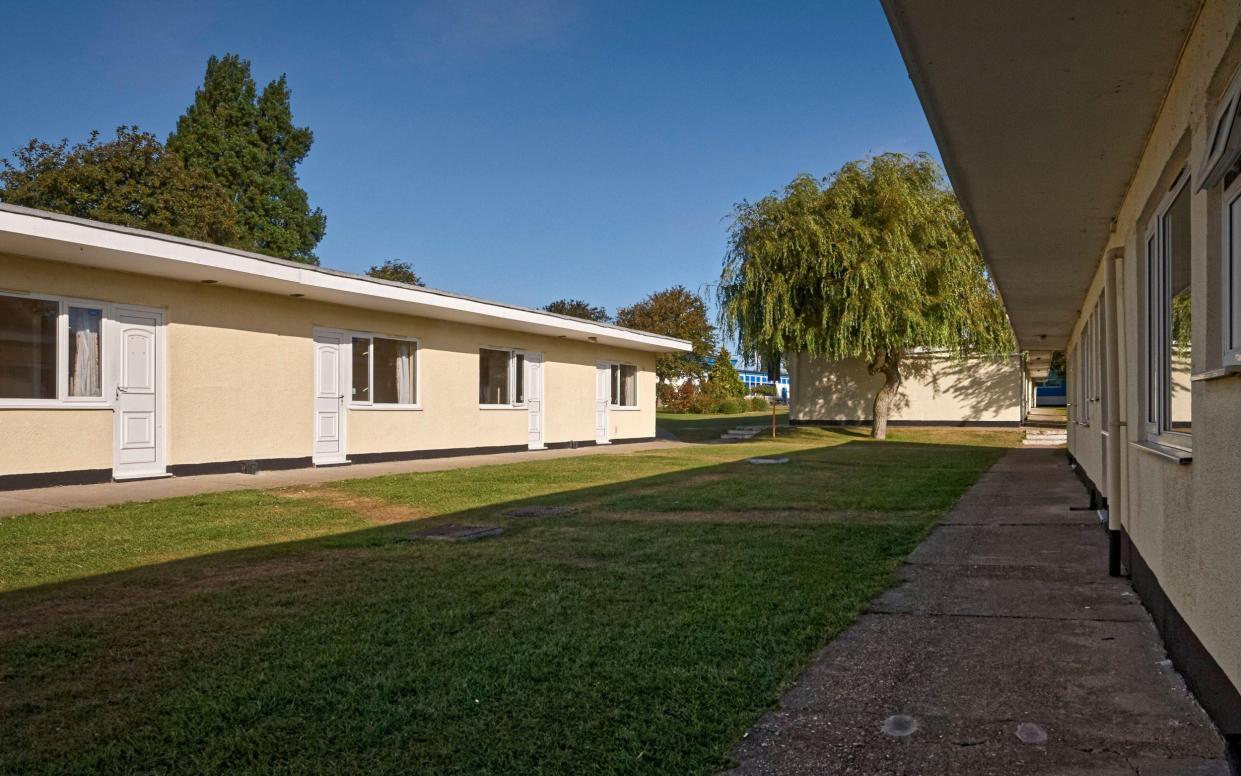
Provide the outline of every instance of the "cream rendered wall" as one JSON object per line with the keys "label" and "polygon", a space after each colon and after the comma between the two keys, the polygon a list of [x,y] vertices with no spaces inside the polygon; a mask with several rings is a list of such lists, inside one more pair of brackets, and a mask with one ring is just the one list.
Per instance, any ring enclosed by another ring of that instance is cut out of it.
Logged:
{"label": "cream rendered wall", "polygon": [[105,409],[39,409],[35,410],[0,410],[0,474],[27,474],[80,469],[87,470],[112,469],[113,413]]}
{"label": "cream rendered wall", "polygon": [[[421,410],[347,410],[347,450],[353,454],[526,444],[528,415],[524,409],[480,409],[477,396],[479,346],[511,347],[545,353],[545,442],[594,440],[595,367],[600,358],[639,366],[639,409],[609,413],[613,439],[655,436],[654,354],[555,338],[333,305],[217,286],[187,283],[14,256],[0,256],[0,288],[162,308],[167,310],[167,464],[174,465],[250,459],[305,458],[311,454],[313,377],[312,330],[323,327],[420,338]],[[37,438],[30,446],[0,445],[0,475],[112,467],[112,413],[106,410],[0,410],[0,439]]]}
{"label": "cream rendered wall", "polygon": [[[891,415],[891,420],[953,423],[965,421],[1001,422],[1019,423],[1021,419],[1022,377],[1019,357],[971,358],[959,362],[945,357],[918,356],[908,359],[903,369],[903,382]],[[857,422],[871,420],[873,397],[883,381],[882,375],[869,375],[865,362],[856,358],[833,362],[799,353],[794,359],[791,376],[790,418],[796,422]]]}
{"label": "cream rendered wall", "polygon": [[[1136,446],[1143,436],[1143,301],[1142,248],[1153,202],[1167,188],[1174,173],[1185,165],[1196,174],[1218,97],[1241,61],[1241,4],[1224,0],[1206,0],[1126,195],[1117,212],[1115,233],[1103,252],[1123,247],[1121,361],[1126,443],[1122,445],[1123,528],[1175,607],[1234,684],[1241,688],[1241,599],[1237,585],[1241,548],[1241,379],[1234,377],[1190,383],[1194,421],[1192,464],[1179,464]],[[1220,366],[1219,192],[1194,192],[1191,206],[1194,349],[1193,370],[1198,373]],[[1075,456],[1085,440],[1079,432],[1072,439]]]}

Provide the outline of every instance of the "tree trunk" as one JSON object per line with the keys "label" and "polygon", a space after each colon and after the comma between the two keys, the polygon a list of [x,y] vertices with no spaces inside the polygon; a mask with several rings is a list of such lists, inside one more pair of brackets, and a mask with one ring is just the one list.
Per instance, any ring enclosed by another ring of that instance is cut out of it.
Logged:
{"label": "tree trunk", "polygon": [[873,420],[871,438],[880,440],[886,439],[887,427],[892,404],[897,394],[901,380],[899,369],[899,355],[889,351],[876,352],[874,359],[867,367],[870,374],[882,373],[886,380],[878,390],[873,401],[872,414]]}

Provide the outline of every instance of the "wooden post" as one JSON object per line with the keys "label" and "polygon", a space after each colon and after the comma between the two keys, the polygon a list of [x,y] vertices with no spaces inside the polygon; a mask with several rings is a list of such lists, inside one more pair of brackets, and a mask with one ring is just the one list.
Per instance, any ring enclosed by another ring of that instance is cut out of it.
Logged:
{"label": "wooden post", "polygon": [[772,439],[777,439],[776,404],[774,400],[774,394],[770,401],[772,412]]}

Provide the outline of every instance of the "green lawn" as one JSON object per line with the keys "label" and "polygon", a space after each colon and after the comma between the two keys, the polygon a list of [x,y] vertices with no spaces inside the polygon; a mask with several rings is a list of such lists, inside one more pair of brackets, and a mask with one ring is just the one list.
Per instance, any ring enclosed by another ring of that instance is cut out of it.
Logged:
{"label": "green lawn", "polygon": [[[762,426],[768,430],[771,422],[771,411],[750,412],[735,414],[695,414],[662,412],[657,414],[659,426],[675,435],[680,441],[695,442],[717,440],[725,432],[734,426],[743,425]],[[776,407],[777,433],[789,431],[787,407]]]}
{"label": "green lawn", "polygon": [[[1012,431],[895,430],[887,443],[870,442],[856,432],[797,429],[769,441],[593,456],[343,482],[312,490],[229,493],[0,521],[0,772],[391,773],[481,774],[710,773],[726,765],[727,752],[818,648],[852,620],[950,503],[1017,438]],[[410,541],[411,531],[445,521],[503,525],[503,536],[468,544]],[[567,516],[507,519],[500,513],[523,503],[574,506]],[[744,457],[779,453],[793,459],[785,466],[753,466]]]}

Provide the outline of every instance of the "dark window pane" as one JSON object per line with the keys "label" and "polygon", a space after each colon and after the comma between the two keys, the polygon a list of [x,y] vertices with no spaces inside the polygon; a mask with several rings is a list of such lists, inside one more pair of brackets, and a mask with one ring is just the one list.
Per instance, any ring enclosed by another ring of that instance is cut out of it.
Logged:
{"label": "dark window pane", "polygon": [[521,354],[516,354],[515,358],[516,362],[515,367],[515,403],[521,404],[525,402],[524,385],[524,377],[525,357]]}
{"label": "dark window pane", "polygon": [[354,337],[352,341],[352,400],[359,402],[368,402],[372,401],[370,385],[370,356],[371,340],[367,338],[360,338]]}
{"label": "dark window pane", "polygon": [[621,365],[620,370],[621,385],[620,400],[620,406],[635,406],[637,402],[636,400],[637,388],[637,370],[636,366],[630,365]]}
{"label": "dark window pane", "polygon": [[510,353],[506,351],[480,349],[479,400],[480,404],[504,404],[509,403],[508,369]]}
{"label": "dark window pane", "polygon": [[57,326],[59,311],[59,302],[0,296],[0,398],[33,399],[57,399]]}
{"label": "dark window pane", "polygon": [[373,342],[374,402],[385,404],[416,404],[414,392],[414,346],[410,341],[375,338]]}

